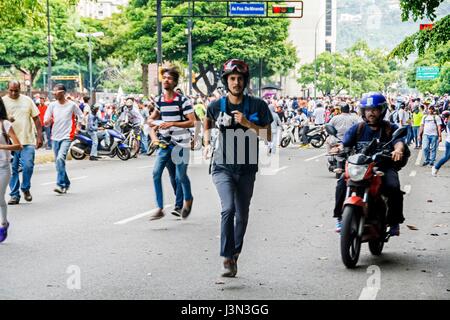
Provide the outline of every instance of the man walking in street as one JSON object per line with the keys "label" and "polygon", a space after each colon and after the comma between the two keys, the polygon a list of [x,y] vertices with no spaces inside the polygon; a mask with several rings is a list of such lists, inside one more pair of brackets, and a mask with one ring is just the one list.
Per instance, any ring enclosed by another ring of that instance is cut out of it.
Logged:
{"label": "man walking in street", "polygon": [[77,117],[80,124],[83,119],[83,114],[79,107],[74,102],[66,100],[65,96],[66,92],[65,86],[61,84],[56,84],[53,90],[53,94],[56,100],[50,104],[44,117],[45,126],[53,125],[52,135],[53,147],[57,176],[56,187],[54,191],[59,194],[65,194],[71,185],[66,170],[66,158],[71,142],[74,138],[77,127],[75,117]]}
{"label": "man walking in street", "polygon": [[[20,189],[23,193],[26,201],[31,202],[33,197],[30,192],[31,186],[31,180],[34,169],[35,149],[40,148],[43,143],[42,126],[39,117],[39,110],[33,101],[27,96],[20,94],[20,83],[17,81],[11,81],[8,85],[8,95],[3,97],[4,104],[10,121],[17,136],[23,147],[21,151],[15,151],[12,164],[12,174],[9,185],[11,190],[10,194],[11,198],[7,204],[14,205],[20,203]],[[22,184],[20,183],[19,170],[20,165],[22,168]]]}
{"label": "man walking in street", "polygon": [[424,160],[421,166],[434,166],[434,164],[439,143],[442,141],[441,131],[441,127],[442,123],[441,118],[435,114],[435,107],[430,105],[428,108],[428,115],[423,117],[422,122],[420,129],[419,136],[419,141],[422,141]]}
{"label": "man walking in street", "polygon": [[214,122],[219,130],[219,135],[215,144],[212,159],[212,178],[220,197],[222,209],[221,216],[221,239],[220,254],[224,259],[222,277],[235,277],[237,273],[237,261],[242,249],[249,216],[249,209],[254,187],[256,173],[258,169],[258,135],[271,141],[271,129],[272,115],[266,103],[260,99],[243,94],[250,78],[248,65],[244,61],[233,59],[224,64],[222,72],[222,81],[229,94],[210,104],[207,110],[207,116],[204,122],[205,133],[204,140],[205,147],[204,152],[205,158],[209,156],[210,142],[210,130]]}
{"label": "man walking in street", "polygon": [[[159,149],[155,163],[153,173],[154,186],[155,190],[158,209],[149,219],[154,220],[164,217],[163,194],[161,177],[165,167],[171,161],[175,164],[176,174],[176,185],[180,184],[183,192],[184,200],[184,204],[180,214],[183,219],[187,218],[192,210],[193,198],[191,191],[191,184],[187,172],[189,162],[190,140],[191,136],[188,128],[194,127],[195,121],[194,110],[189,100],[184,96],[174,91],[178,83],[180,74],[176,68],[166,68],[162,70],[162,82],[164,90],[164,94],[156,98],[156,106],[150,118],[149,124],[152,130],[151,134],[153,143],[157,144],[162,139],[167,147]],[[159,130],[160,139],[157,137],[154,130]],[[162,120],[157,123],[154,120]],[[176,215],[176,211],[171,212]]]}
{"label": "man walking in street", "polygon": [[44,97],[40,97],[37,105],[39,112],[39,117],[43,130],[43,136],[45,132],[45,137],[46,141],[45,142],[46,148],[47,150],[51,150],[51,127],[47,127],[43,126],[44,120],[44,116],[47,109],[47,105]]}

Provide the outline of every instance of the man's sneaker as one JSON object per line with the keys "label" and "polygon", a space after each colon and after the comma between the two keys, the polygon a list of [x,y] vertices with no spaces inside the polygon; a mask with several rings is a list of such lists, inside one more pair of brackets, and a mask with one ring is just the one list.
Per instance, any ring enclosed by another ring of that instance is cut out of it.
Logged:
{"label": "man's sneaker", "polygon": [[437,177],[437,174],[439,170],[434,167],[433,166],[431,172],[432,176]]}
{"label": "man's sneaker", "polygon": [[172,215],[179,217],[181,217],[182,213],[182,208],[176,207],[174,207],[174,208],[171,212]]}
{"label": "man's sneaker", "polygon": [[25,191],[23,191],[24,197],[24,198],[27,202],[31,202],[32,200],[32,196],[29,190]]}
{"label": "man's sneaker", "polygon": [[0,226],[0,243],[6,240],[8,233],[9,223],[5,223],[7,224],[5,225]]}
{"label": "man's sneaker", "polygon": [[150,216],[150,221],[159,219],[163,218],[165,214],[164,213],[163,209],[158,209],[154,214]]}
{"label": "man's sneaker", "polygon": [[342,219],[338,218],[336,222],[336,227],[335,231],[338,233],[340,233],[342,228]]}
{"label": "man's sneaker", "polygon": [[394,224],[394,225],[390,227],[389,232],[390,236],[399,236],[400,234],[400,225],[398,224]]}
{"label": "man's sneaker", "polygon": [[69,187],[66,187],[62,188],[64,194],[66,194],[69,189]]}
{"label": "man's sneaker", "polygon": [[55,192],[59,194],[64,194],[65,192],[65,190],[63,189],[66,189],[59,186],[58,186],[54,189],[54,193]]}
{"label": "man's sneaker", "polygon": [[237,264],[235,260],[236,259],[225,259],[223,263],[223,270],[221,274],[222,277],[235,277],[237,273]]}
{"label": "man's sneaker", "polygon": [[90,156],[89,159],[91,161],[98,161],[98,158],[94,156]]}
{"label": "man's sneaker", "polygon": [[14,205],[19,204],[20,200],[20,198],[16,197],[11,197],[9,201],[8,200],[8,205]]}
{"label": "man's sneaker", "polygon": [[426,166],[430,163],[427,162],[423,162],[422,165],[423,166],[425,167]]}

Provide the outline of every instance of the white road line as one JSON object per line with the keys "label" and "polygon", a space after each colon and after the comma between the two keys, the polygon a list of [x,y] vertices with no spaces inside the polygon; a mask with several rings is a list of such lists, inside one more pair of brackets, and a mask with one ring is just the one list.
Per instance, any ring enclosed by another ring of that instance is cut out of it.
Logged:
{"label": "white road line", "polygon": [[417,173],[414,169],[410,174],[409,176],[411,177],[415,177]]}
{"label": "white road line", "polygon": [[[144,217],[153,214],[151,213],[155,213],[158,208],[155,208],[155,209],[142,213],[126,219],[124,219],[120,221],[114,223],[114,225],[122,225],[127,223]],[[166,205],[165,208],[170,207],[170,205]]]}
{"label": "white road line", "polygon": [[321,154],[317,156],[312,157],[304,160],[306,162],[313,161],[311,160],[319,159],[319,158],[324,156],[328,153],[325,153]]}
{"label": "white road line", "polygon": [[412,189],[411,185],[405,185],[404,190],[405,193],[408,194],[411,192],[411,187]]}
{"label": "white road line", "polygon": [[[88,177],[86,176],[81,176],[83,177],[70,178],[70,181],[74,181],[84,179]],[[45,186],[54,184],[56,183],[54,180],[53,182],[49,182],[41,184],[41,186]]]}
{"label": "white road line", "polygon": [[261,168],[261,175],[275,175],[279,173],[279,172],[284,170],[288,168],[290,166],[283,166],[283,167],[273,170],[268,169],[270,168]]}
{"label": "white road line", "polygon": [[138,169],[144,169],[153,168],[154,166],[155,165],[152,165],[148,166],[138,167]]}
{"label": "white road line", "polygon": [[422,150],[419,150],[417,159],[415,165],[418,166],[420,165],[422,158],[423,154]]}

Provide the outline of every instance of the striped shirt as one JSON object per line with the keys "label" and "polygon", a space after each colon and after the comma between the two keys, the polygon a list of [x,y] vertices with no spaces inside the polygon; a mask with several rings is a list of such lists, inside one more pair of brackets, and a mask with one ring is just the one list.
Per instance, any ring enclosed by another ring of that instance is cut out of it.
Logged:
{"label": "striped shirt", "polygon": [[[170,101],[165,99],[164,95],[159,96],[156,100],[156,109],[160,112],[161,120],[165,122],[178,122],[187,121],[185,116],[194,112],[191,102],[186,97],[175,94],[174,98]],[[177,127],[174,126],[167,129],[160,129],[159,132],[163,140],[170,141],[175,145],[185,148],[189,148],[191,136],[189,129]]]}

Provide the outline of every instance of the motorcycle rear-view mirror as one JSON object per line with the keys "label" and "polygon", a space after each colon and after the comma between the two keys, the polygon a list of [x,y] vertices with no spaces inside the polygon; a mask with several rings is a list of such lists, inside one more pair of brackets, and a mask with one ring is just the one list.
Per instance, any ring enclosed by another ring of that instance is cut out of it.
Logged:
{"label": "motorcycle rear-view mirror", "polygon": [[334,126],[330,124],[326,124],[325,127],[326,132],[330,135],[332,136],[336,136],[337,134],[337,130]]}
{"label": "motorcycle rear-view mirror", "polygon": [[406,137],[407,133],[407,128],[405,127],[401,127],[403,128],[398,128],[392,135],[392,139],[387,143],[383,146],[385,147],[394,141],[398,139],[400,139]]}

